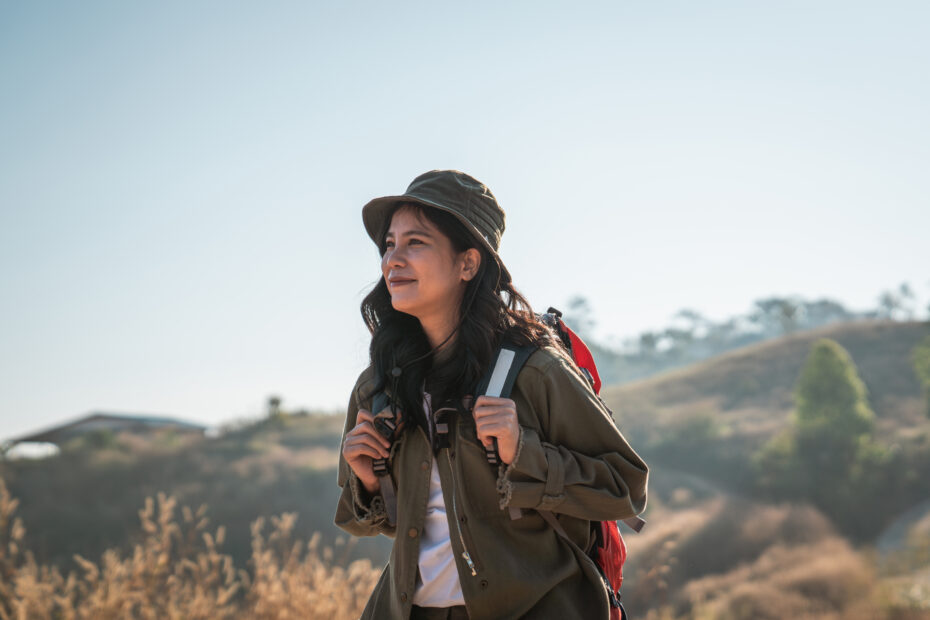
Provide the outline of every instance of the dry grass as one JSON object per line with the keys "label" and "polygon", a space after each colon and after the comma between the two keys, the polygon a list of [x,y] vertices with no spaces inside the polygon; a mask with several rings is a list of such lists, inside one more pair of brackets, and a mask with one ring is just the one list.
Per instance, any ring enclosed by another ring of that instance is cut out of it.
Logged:
{"label": "dry grass", "polygon": [[195,512],[184,506],[179,514],[176,499],[160,493],[156,502],[149,498],[139,514],[144,537],[125,558],[112,549],[104,553],[99,563],[75,555],[79,570],[64,576],[56,569],[38,565],[31,554],[20,547],[26,529],[14,515],[17,505],[0,478],[0,619],[77,618],[201,619],[214,618],[325,618],[329,620],[358,617],[379,576],[368,560],[358,560],[344,567],[334,563],[331,549],[320,550],[318,535],[306,544],[291,539],[296,516],[293,512],[272,518],[270,532],[266,536],[264,519],[252,523],[252,553],[249,570],[237,569],[230,557],[218,551],[226,535],[223,526],[209,532],[204,505]]}
{"label": "dry grass", "polygon": [[[921,545],[909,544],[910,563],[890,578],[879,575],[872,555],[854,550],[821,514],[809,507],[794,505],[765,505],[720,495],[687,503],[686,489],[672,488],[665,504],[656,505],[658,512],[643,533],[625,537],[629,548],[628,575],[623,594],[632,615],[650,620],[762,620],[788,617],[831,620],[883,619],[894,620],[930,619],[930,567]],[[677,497],[686,505],[675,505]]]}
{"label": "dry grass", "polygon": [[[44,618],[235,619],[358,618],[379,576],[368,559],[347,564],[351,543],[337,550],[320,548],[318,534],[308,543],[294,541],[295,512],[252,522],[251,529],[252,552],[247,568],[237,568],[230,556],[220,552],[225,536],[224,528],[209,529],[203,505],[197,511],[179,506],[174,498],[163,494],[147,499],[139,514],[143,537],[128,554],[107,550],[97,563],[76,555],[77,570],[64,575],[57,569],[39,565],[22,546],[25,528],[15,516],[17,505],[0,477],[0,620]],[[930,616],[930,581],[923,567],[918,581],[913,573],[878,581],[870,558],[853,550],[816,511],[803,507],[758,505],[723,497],[711,497],[688,507],[670,507],[639,536],[629,536],[631,556],[624,596],[635,615],[652,620],[727,620],[781,618],[924,620]],[[916,566],[925,567],[924,555],[913,555]],[[678,500],[691,501],[680,491]]]}
{"label": "dry grass", "polygon": [[841,619],[876,618],[880,615],[870,598],[874,574],[866,563],[841,539],[830,537],[816,544],[797,546],[773,545],[752,562],[720,575],[714,575],[689,582],[682,591],[682,598],[690,603],[695,615],[725,619],[778,619],[782,618]]}

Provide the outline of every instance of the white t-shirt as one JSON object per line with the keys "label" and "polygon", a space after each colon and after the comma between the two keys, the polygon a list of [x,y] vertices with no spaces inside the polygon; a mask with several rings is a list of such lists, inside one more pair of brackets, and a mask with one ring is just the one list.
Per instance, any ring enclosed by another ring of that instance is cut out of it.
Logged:
{"label": "white t-shirt", "polygon": [[[435,454],[432,459],[429,495],[423,534],[420,541],[418,566],[419,570],[413,604],[424,607],[447,607],[465,604],[454,558],[444,501]],[[428,417],[432,416],[430,395],[424,392],[424,409]]]}

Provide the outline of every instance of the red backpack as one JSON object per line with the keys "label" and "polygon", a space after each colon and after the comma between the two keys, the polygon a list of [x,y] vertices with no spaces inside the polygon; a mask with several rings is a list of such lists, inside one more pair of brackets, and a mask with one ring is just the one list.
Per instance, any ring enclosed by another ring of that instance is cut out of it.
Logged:
{"label": "red backpack", "polygon": [[[626,620],[626,613],[622,606],[619,592],[623,578],[622,568],[627,556],[627,551],[616,521],[591,522],[595,542],[588,554],[598,568],[608,593],[611,609],[610,620]],[[485,394],[505,398],[509,396],[520,370],[536,347],[516,347],[505,344],[498,349],[495,363],[479,384],[476,395]],[[591,352],[585,344],[561,319],[562,313],[551,306],[547,312],[539,317],[542,322],[550,327],[560,338],[583,374],[587,377],[595,393],[599,397],[601,382]],[[553,513],[548,511],[539,511],[540,515],[564,538],[569,538]],[[486,448],[487,461],[496,467],[499,463],[496,438],[491,448]],[[623,521],[636,532],[640,531],[646,522],[636,515]],[[511,510],[511,518],[519,518],[520,510]]]}

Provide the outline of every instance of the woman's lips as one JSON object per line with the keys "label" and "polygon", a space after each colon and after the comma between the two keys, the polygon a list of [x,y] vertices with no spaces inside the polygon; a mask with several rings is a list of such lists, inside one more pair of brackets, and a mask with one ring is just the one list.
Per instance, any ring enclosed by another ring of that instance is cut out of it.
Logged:
{"label": "woman's lips", "polygon": [[396,287],[413,283],[416,280],[391,280],[390,283],[391,287]]}

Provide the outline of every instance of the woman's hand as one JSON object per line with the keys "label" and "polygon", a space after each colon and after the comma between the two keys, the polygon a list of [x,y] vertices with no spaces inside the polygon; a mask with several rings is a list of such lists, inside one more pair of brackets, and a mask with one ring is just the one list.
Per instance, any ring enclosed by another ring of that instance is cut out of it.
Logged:
{"label": "woman's hand", "polygon": [[476,399],[473,411],[478,439],[489,449],[493,444],[492,438],[497,438],[499,458],[504,464],[510,464],[515,457],[520,434],[515,402],[511,399],[494,397],[483,395]]}
{"label": "woman's hand", "polygon": [[374,472],[372,463],[373,459],[389,457],[390,443],[378,433],[373,424],[374,416],[367,410],[359,409],[355,427],[347,433],[343,446],[342,453],[348,465],[354,472],[369,493],[376,493],[380,487],[377,477]]}

